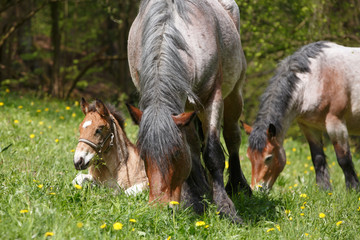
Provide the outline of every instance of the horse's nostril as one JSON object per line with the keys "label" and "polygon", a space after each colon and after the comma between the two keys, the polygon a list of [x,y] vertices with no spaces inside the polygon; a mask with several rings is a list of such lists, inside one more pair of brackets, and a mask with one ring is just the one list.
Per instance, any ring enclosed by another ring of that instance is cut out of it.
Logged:
{"label": "horse's nostril", "polygon": [[80,157],[79,160],[74,163],[76,169],[79,170],[80,170],[82,166],[83,166],[85,161],[83,157]]}

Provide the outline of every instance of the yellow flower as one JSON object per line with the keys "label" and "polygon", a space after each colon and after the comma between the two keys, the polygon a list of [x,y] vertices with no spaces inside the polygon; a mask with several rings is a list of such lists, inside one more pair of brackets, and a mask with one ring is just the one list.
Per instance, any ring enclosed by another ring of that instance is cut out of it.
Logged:
{"label": "yellow flower", "polygon": [[5,104],[2,102],[0,102],[0,106],[3,106]]}
{"label": "yellow flower", "polygon": [[18,124],[19,122],[19,120],[14,120],[14,124]]}
{"label": "yellow flower", "polygon": [[58,117],[62,120],[64,120],[64,117],[62,116]]}
{"label": "yellow flower", "polygon": [[106,227],[106,223],[105,223],[101,225],[100,228],[103,229]]}
{"label": "yellow flower", "polygon": [[77,184],[75,184],[74,187],[79,190],[83,189],[81,188],[83,187]]}
{"label": "yellow flower", "polygon": [[360,211],[360,207],[358,207],[357,211]]}
{"label": "yellow flower", "polygon": [[277,225],[275,226],[278,231],[281,231],[280,225]]}
{"label": "yellow flower", "polygon": [[24,209],[20,210],[20,213],[28,213],[28,210],[27,209]]}
{"label": "yellow flower", "polygon": [[34,184],[35,183],[38,183],[40,181],[33,179]]}
{"label": "yellow flower", "polygon": [[29,105],[33,106],[34,104],[34,102],[30,102],[32,103]]}
{"label": "yellow flower", "polygon": [[29,119],[28,122],[31,123],[33,121]]}
{"label": "yellow flower", "polygon": [[19,107],[18,105],[18,109],[22,109],[24,107],[20,105]]}
{"label": "yellow flower", "polygon": [[304,213],[300,213],[300,216],[304,216],[305,214]]}
{"label": "yellow flower", "polygon": [[305,174],[309,173],[307,172],[309,171],[304,171]]}
{"label": "yellow flower", "polygon": [[336,226],[338,226],[344,223],[342,222],[344,221],[338,221],[336,224]]}
{"label": "yellow flower", "polygon": [[310,168],[311,171],[314,171],[314,167],[312,165]]}
{"label": "yellow flower", "polygon": [[300,207],[302,210],[306,208],[303,206]]}
{"label": "yellow flower", "polygon": [[68,106],[64,109],[68,110],[72,109]]}
{"label": "yellow flower", "polygon": [[285,210],[285,214],[288,214],[286,215],[290,214],[291,211],[289,210]]}
{"label": "yellow flower", "polygon": [[50,192],[49,195],[56,195],[56,193],[52,192]]}
{"label": "yellow flower", "polygon": [[82,222],[78,222],[77,225],[78,228],[82,228],[83,227],[83,223]]}
{"label": "yellow flower", "polygon": [[51,129],[53,127],[49,125],[48,128],[49,129]]}
{"label": "yellow flower", "polygon": [[30,134],[30,138],[32,139],[35,138],[35,134]]}
{"label": "yellow flower", "polygon": [[292,151],[295,152],[296,152],[296,148],[292,148]]}
{"label": "yellow flower", "polygon": [[217,210],[216,215],[219,215],[220,213],[220,211],[218,211]]}
{"label": "yellow flower", "polygon": [[168,236],[167,240],[170,240],[171,238],[171,236]]}
{"label": "yellow flower", "polygon": [[55,139],[55,142],[58,143],[59,141],[59,139]]}
{"label": "yellow flower", "polygon": [[294,219],[291,217],[289,217],[289,220],[292,221]]}
{"label": "yellow flower", "polygon": [[121,230],[123,226],[124,225],[118,222],[117,222],[113,224],[113,229],[116,230]]}
{"label": "yellow flower", "polygon": [[79,106],[79,102],[77,101],[75,101],[74,104],[75,106]]}
{"label": "yellow flower", "polygon": [[209,228],[209,224],[204,227],[205,229]]}
{"label": "yellow flower", "polygon": [[286,163],[288,165],[292,164],[291,163],[291,162],[287,160]]}
{"label": "yellow flower", "polygon": [[199,226],[204,226],[205,224],[205,222],[203,221],[199,221],[194,224],[198,227]]}
{"label": "yellow flower", "polygon": [[225,169],[228,169],[229,167],[229,162],[227,161],[225,161]]}
{"label": "yellow flower", "polygon": [[52,232],[46,232],[45,235],[45,237],[52,236],[55,234]]}
{"label": "yellow flower", "polygon": [[137,221],[134,219],[129,219],[129,223],[130,222],[136,223]]}
{"label": "yellow flower", "polygon": [[40,113],[42,111],[39,109],[35,112]]}
{"label": "yellow flower", "polygon": [[43,125],[44,123],[45,122],[41,121],[40,120],[39,125]]}
{"label": "yellow flower", "polygon": [[170,201],[170,204],[175,205],[179,205],[179,202],[175,201]]}
{"label": "yellow flower", "polygon": [[257,185],[258,188],[262,188],[264,186],[260,185]]}
{"label": "yellow flower", "polygon": [[57,109],[56,108],[55,112],[59,112],[61,110]]}
{"label": "yellow flower", "polygon": [[299,195],[301,196],[299,197],[303,198],[307,198],[307,194],[303,194],[305,193]]}
{"label": "yellow flower", "polygon": [[76,117],[76,113],[72,113],[72,117]]}
{"label": "yellow flower", "polygon": [[323,213],[319,213],[319,218],[325,218],[326,215]]}
{"label": "yellow flower", "polygon": [[360,196],[358,200],[360,201]]}
{"label": "yellow flower", "polygon": [[306,162],[304,165],[305,169],[306,168],[309,166]]}
{"label": "yellow flower", "polygon": [[75,152],[75,149],[71,149],[71,152]]}
{"label": "yellow flower", "polygon": [[294,187],[290,186],[289,185],[289,189],[292,189]]}
{"label": "yellow flower", "polygon": [[299,184],[294,184],[294,187],[297,187],[298,185]]}
{"label": "yellow flower", "polygon": [[270,228],[265,232],[270,232],[275,230],[275,228]]}
{"label": "yellow flower", "polygon": [[311,160],[311,156],[307,156],[307,160]]}
{"label": "yellow flower", "polygon": [[305,236],[309,236],[309,234],[307,233],[305,233]]}
{"label": "yellow flower", "polygon": [[43,189],[43,184],[39,184],[37,187],[41,189],[42,187]]}
{"label": "yellow flower", "polygon": [[45,108],[44,111],[49,111],[49,108]]}
{"label": "yellow flower", "polygon": [[126,121],[124,124],[124,127],[128,126],[127,125]]}

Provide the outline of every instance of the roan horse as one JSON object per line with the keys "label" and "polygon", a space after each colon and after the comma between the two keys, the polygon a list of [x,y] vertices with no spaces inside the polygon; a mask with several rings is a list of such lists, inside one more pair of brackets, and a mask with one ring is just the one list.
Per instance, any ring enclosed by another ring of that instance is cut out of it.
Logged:
{"label": "roan horse", "polygon": [[144,160],[150,187],[149,201],[167,203],[173,201],[180,202],[182,185],[191,186],[186,188],[187,194],[196,197],[198,193],[196,189],[203,184],[194,180],[202,169],[200,161],[201,146],[198,145],[198,137],[191,121],[195,114],[185,110],[196,110],[201,123],[205,141],[203,148],[203,158],[212,178],[212,189],[213,199],[221,212],[236,221],[242,222],[226,192],[223,180],[224,162],[225,158],[220,142],[220,132],[222,120],[224,120],[223,131],[229,155],[230,174],[227,190],[237,192],[239,187],[252,192],[242,173],[239,162],[240,130],[238,122],[242,109],[241,87],[245,76],[246,64],[241,45],[239,30],[239,12],[237,4],[232,0],[142,0],[139,13],[130,30],[128,44],[128,57],[132,79],[140,94],[140,110],[130,105],[128,107],[134,121],[140,125],[137,145],[141,156]]}
{"label": "roan horse", "polygon": [[332,142],[336,153],[338,162],[344,173],[347,188],[359,189],[359,181],[355,172],[348,143],[348,133],[360,135],[360,67],[360,48],[353,48],[341,46],[330,42],[316,42],[303,47],[280,63],[275,74],[261,98],[260,107],[253,128],[244,123],[244,128],[249,135],[249,147],[247,152],[252,164],[252,179],[251,184],[252,188],[259,185],[265,188],[271,188],[277,178],[284,167],[286,162],[286,157],[283,145],[283,141],[287,130],[291,122],[295,119],[303,132],[309,144],[312,160],[315,168],[317,185],[324,189],[330,189],[329,174],[323,148],[322,134],[326,130]]}
{"label": "roan horse", "polygon": [[[85,181],[103,185],[114,188],[118,190],[122,189],[127,194],[135,194],[147,188],[148,186],[144,163],[140,158],[137,149],[128,139],[124,131],[124,121],[121,115],[112,107],[107,108],[99,99],[90,105],[82,98],[81,103],[81,107],[85,117],[79,127],[80,135],[79,140],[74,157],[74,165],[77,170],[83,170],[89,168],[89,174],[78,174],[73,183],[81,185]],[[97,154],[99,159],[94,158]]]}

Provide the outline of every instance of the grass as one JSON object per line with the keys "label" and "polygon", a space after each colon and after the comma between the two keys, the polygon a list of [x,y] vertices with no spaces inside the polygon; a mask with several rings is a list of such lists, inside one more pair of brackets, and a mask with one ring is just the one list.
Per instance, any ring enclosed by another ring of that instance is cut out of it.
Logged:
{"label": "grass", "polygon": [[[189,209],[181,209],[173,212],[167,208],[152,207],[147,204],[148,191],[132,198],[121,194],[115,195],[111,189],[85,187],[78,190],[70,183],[78,172],[74,168],[72,160],[78,137],[78,127],[83,117],[77,102],[64,102],[48,99],[39,99],[29,96],[18,97],[16,93],[1,91],[0,96],[0,239],[123,239],[202,239],[360,239],[359,231],[360,215],[360,193],[346,190],[343,173],[337,163],[331,145],[326,147],[333,189],[331,192],[319,191],[315,183],[315,175],[311,162],[308,158],[309,150],[306,143],[298,140],[286,139],[285,146],[288,158],[287,166],[275,184],[273,190],[267,195],[256,191],[251,198],[241,194],[232,197],[239,213],[245,222],[244,226],[234,225],[228,220],[217,215],[216,207],[211,205],[204,215],[196,215]],[[251,174],[250,162],[245,156],[247,144],[244,135],[240,154],[242,158],[241,163],[246,177],[250,182]],[[133,142],[136,137],[137,127],[132,125],[130,118],[126,114],[127,134]],[[359,154],[354,153],[353,158],[356,169],[360,172]],[[198,221],[203,221],[205,225],[195,226]],[[122,223],[115,225],[123,228],[114,230],[114,223]]]}

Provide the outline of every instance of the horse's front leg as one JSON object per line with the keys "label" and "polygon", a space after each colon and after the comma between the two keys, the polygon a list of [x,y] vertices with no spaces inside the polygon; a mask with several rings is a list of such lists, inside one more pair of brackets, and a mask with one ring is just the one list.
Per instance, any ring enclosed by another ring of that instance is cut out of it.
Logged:
{"label": "horse's front leg", "polygon": [[226,215],[235,222],[242,223],[242,219],[238,216],[234,205],[232,201],[228,196],[225,190],[223,178],[223,174],[225,166],[225,158],[220,141],[220,134],[221,122],[223,114],[223,102],[221,90],[220,88],[216,89],[210,102],[205,110],[205,112],[199,115],[202,120],[205,137],[205,148],[203,153],[203,157],[206,167],[210,173],[212,180],[213,200],[222,214]]}
{"label": "horse's front leg", "polygon": [[345,182],[347,188],[352,188],[360,190],[360,184],[356,174],[352,160],[352,157],[350,151],[348,140],[348,133],[347,128],[345,122],[341,120],[336,116],[329,114],[326,118],[326,128],[329,136],[333,144],[335,152],[336,152],[337,160],[343,171],[345,176]]}
{"label": "horse's front leg", "polygon": [[96,184],[96,182],[92,175],[88,174],[85,174],[79,173],[72,182],[73,185],[78,185],[82,186],[87,183],[87,182],[91,184],[91,186],[95,186]]}

